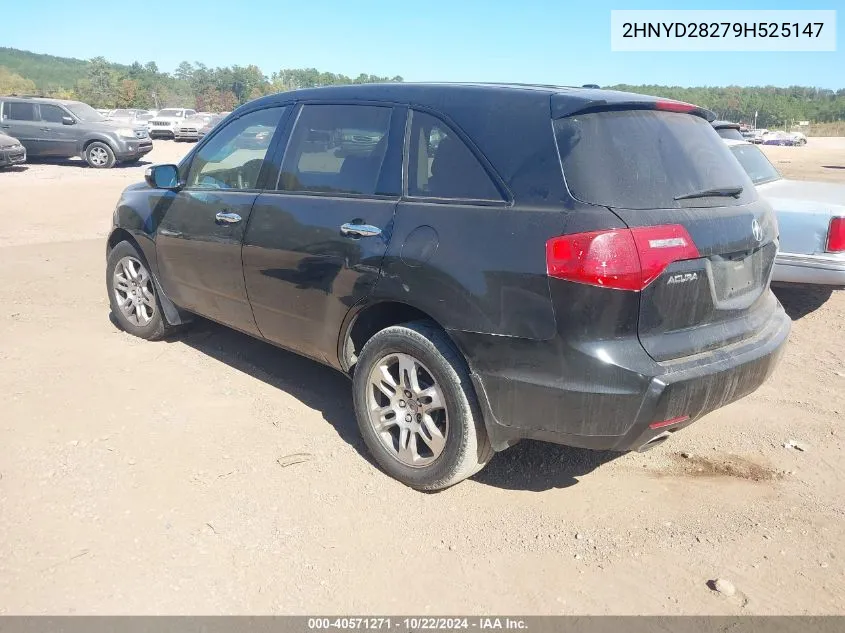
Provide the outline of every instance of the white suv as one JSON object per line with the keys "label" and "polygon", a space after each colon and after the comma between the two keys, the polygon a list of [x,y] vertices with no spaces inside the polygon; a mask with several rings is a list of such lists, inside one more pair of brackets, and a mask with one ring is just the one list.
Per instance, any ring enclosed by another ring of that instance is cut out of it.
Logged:
{"label": "white suv", "polygon": [[160,110],[154,118],[149,123],[149,133],[152,138],[161,137],[173,138],[175,135],[175,129],[187,118],[197,113],[192,109],[170,108]]}

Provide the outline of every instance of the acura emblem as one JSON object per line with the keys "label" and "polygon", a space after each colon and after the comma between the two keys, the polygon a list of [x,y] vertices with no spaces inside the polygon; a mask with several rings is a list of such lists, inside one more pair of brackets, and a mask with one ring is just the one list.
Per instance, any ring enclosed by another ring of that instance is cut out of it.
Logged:
{"label": "acura emblem", "polygon": [[753,219],[751,226],[753,235],[755,239],[760,243],[763,239],[763,231],[761,226],[757,219]]}

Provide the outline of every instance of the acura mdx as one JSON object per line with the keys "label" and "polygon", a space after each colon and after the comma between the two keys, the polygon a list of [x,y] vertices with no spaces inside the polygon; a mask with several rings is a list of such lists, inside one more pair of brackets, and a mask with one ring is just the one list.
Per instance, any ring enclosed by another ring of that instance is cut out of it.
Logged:
{"label": "acura mdx", "polygon": [[478,472],[495,454],[525,437],[593,449],[636,450],[654,446],[694,421],[758,388],[777,365],[791,324],[769,287],[779,234],[773,213],[711,125],[714,114],[691,104],[593,88],[473,84],[386,84],[306,89],[260,98],[231,113],[178,164],[148,167],[145,183],[130,186],[118,201],[107,246],[106,278],[111,310],[127,333],[158,340],[197,314],[332,367],[351,376],[355,416],[368,450],[385,471],[411,487],[430,490],[444,488]]}

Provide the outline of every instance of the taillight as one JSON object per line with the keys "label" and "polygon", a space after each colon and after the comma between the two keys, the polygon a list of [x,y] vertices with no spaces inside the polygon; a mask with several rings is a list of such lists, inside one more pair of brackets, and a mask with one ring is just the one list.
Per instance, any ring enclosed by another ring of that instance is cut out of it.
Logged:
{"label": "taillight", "polygon": [[546,245],[547,273],[552,277],[574,282],[622,290],[641,291],[662,273],[668,265],[675,261],[698,258],[700,253],[685,228],[680,225],[661,225],[659,226],[589,232],[556,237],[549,240]]}
{"label": "taillight", "polygon": [[697,106],[688,103],[669,100],[658,100],[655,104],[655,109],[665,111],[687,113],[692,112],[697,109]]}
{"label": "taillight", "polygon": [[829,252],[840,252],[845,251],[845,217],[836,217],[831,220],[828,233],[828,237],[826,249]]}

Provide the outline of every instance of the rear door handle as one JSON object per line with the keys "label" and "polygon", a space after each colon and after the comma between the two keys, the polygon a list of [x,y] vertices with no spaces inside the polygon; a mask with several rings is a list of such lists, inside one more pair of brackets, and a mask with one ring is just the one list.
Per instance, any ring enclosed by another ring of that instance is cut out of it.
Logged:
{"label": "rear door handle", "polygon": [[240,222],[242,219],[240,215],[231,212],[221,211],[216,214],[216,219],[217,223],[226,224],[234,224]]}
{"label": "rear door handle", "polygon": [[379,236],[383,231],[378,227],[372,225],[364,224],[344,223],[340,228],[342,234],[346,236],[366,237],[371,236]]}

